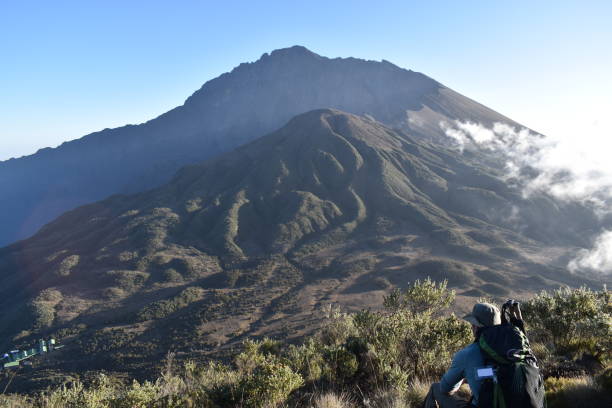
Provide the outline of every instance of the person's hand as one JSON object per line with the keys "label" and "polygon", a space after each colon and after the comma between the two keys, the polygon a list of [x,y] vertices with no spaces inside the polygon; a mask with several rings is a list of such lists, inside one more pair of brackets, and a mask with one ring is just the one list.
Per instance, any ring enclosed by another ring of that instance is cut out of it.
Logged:
{"label": "person's hand", "polygon": [[519,302],[514,302],[511,307],[510,310],[513,317],[519,320],[522,320],[522,315]]}
{"label": "person's hand", "polygon": [[511,299],[509,299],[506,303],[510,316],[516,319],[521,320],[522,320],[522,314],[520,310],[520,305],[518,301]]}

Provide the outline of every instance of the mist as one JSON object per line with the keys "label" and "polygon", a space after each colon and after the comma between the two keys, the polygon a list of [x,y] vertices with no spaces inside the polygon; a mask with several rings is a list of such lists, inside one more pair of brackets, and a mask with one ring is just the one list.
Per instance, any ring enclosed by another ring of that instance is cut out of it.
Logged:
{"label": "mist", "polygon": [[[602,145],[600,135],[578,135],[563,138],[542,135],[525,128],[518,129],[503,123],[496,123],[490,128],[477,123],[456,121],[453,123],[441,122],[440,126],[461,152],[467,149],[482,150],[500,154],[504,159],[504,178],[520,187],[525,199],[537,192],[551,195],[560,200],[578,202],[592,209],[603,221],[612,215],[612,162],[609,157],[609,149]],[[574,272],[585,271],[612,274],[612,230],[604,228],[592,238],[592,248],[580,250],[568,264],[568,269]]]}

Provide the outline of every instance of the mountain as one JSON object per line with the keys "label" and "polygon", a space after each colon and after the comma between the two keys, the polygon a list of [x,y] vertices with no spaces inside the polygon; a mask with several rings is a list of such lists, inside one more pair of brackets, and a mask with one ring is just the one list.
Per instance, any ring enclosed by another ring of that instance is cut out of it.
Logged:
{"label": "mountain", "polygon": [[[472,159],[453,150],[414,138],[366,117],[329,109],[312,111],[293,118],[279,130],[214,159],[182,168],[169,183],[148,192],[117,196],[67,212],[30,238],[0,250],[0,330],[3,347],[49,335],[61,337],[67,346],[49,366],[69,373],[102,368],[145,373],[170,349],[197,359],[220,353],[248,336],[270,335],[295,338],[310,332],[322,306],[336,303],[350,310],[381,306],[383,295],[416,279],[447,279],[463,300],[484,295],[499,298],[520,295],[565,284],[598,286],[598,282],[570,274],[564,269],[575,242],[581,242],[584,232],[598,223],[597,216],[539,194],[525,200],[520,190]],[[519,210],[521,223],[508,215]]]}
{"label": "mountain", "polygon": [[367,115],[389,126],[407,131],[415,137],[427,140],[445,140],[439,121],[468,120],[488,125],[494,122],[515,123],[501,115],[457,93],[422,74],[400,68],[386,61],[378,62],[347,58],[332,59],[320,56],[302,47],[297,46],[264,54],[257,62],[241,64],[233,70],[206,83],[180,106],[146,123],[103,130],[63,144],[55,149],[45,148],[30,156],[0,162],[0,246],[28,237],[46,223],[69,209],[105,198],[112,194],[138,192],[163,184],[182,166],[216,156],[280,127],[295,115],[318,108],[334,108],[361,115]]}

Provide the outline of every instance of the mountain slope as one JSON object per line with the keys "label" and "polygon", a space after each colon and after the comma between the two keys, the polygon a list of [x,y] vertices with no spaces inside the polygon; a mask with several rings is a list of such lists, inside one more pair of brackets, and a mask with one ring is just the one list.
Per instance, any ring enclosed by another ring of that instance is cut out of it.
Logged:
{"label": "mountain slope", "polygon": [[[576,209],[539,195],[525,200],[519,191],[459,154],[438,145],[421,142],[370,119],[332,110],[317,110],[295,117],[283,128],[220,157],[181,169],[169,184],[141,194],[120,195],[70,211],[48,225],[31,238],[0,250],[0,329],[5,347],[14,341],[28,342],[42,335],[59,335],[68,346],[54,366],[71,372],[101,368],[141,371],[150,367],[170,349],[185,352],[194,357],[216,353],[248,336],[267,335],[298,337],[310,331],[315,314],[326,304],[336,303],[353,310],[380,305],[382,296],[393,286],[401,287],[415,279],[447,279],[463,299],[485,295],[497,297],[514,296],[563,284],[597,284],[570,274],[562,268],[583,231],[597,225],[597,217],[578,213]],[[517,207],[529,228],[508,216]]]}
{"label": "mountain slope", "polygon": [[400,68],[388,62],[367,61],[351,58],[326,59],[302,47],[293,47],[264,54],[257,62],[242,64],[232,71],[208,82],[182,105],[144,124],[100,131],[52,149],[43,149],[31,156],[0,162],[0,246],[29,236],[46,223],[65,211],[82,204],[102,199],[112,194],[142,191],[166,182],[183,165],[213,157],[278,128],[295,115],[318,108],[334,108],[361,115],[366,114],[387,125],[409,131],[416,137],[441,141],[444,136],[439,126],[440,120],[469,120],[489,125],[495,122],[514,123],[491,110],[451,90],[422,74]]}

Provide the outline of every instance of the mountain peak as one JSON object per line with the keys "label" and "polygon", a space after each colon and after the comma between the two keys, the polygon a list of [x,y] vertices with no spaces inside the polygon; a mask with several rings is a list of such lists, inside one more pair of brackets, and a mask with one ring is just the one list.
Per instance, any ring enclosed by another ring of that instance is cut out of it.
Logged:
{"label": "mountain peak", "polygon": [[303,46],[299,45],[294,45],[294,46],[273,50],[270,54],[270,56],[285,56],[289,55],[294,56],[315,56],[319,57],[319,55],[311,51],[307,48]]}
{"label": "mountain peak", "polygon": [[273,60],[296,59],[301,59],[305,58],[310,59],[320,59],[325,58],[311,51],[305,47],[298,45],[293,46],[274,50],[269,53],[264,53],[260,59],[260,61],[266,60],[268,59]]}
{"label": "mountain peak", "polygon": [[[51,150],[44,150],[30,157],[0,164],[0,179],[10,181],[3,185],[3,197],[11,197],[0,218],[0,246],[33,234],[38,228],[63,212],[78,205],[94,201],[115,193],[142,191],[166,182],[181,166],[198,162],[230,150],[280,127],[296,115],[318,108],[331,107],[358,115],[365,115],[393,128],[401,129],[421,138],[446,143],[448,138],[438,124],[443,121],[461,120],[489,124],[496,122],[513,123],[506,118],[448,89],[425,75],[405,70],[388,63],[351,58],[331,58],[319,55],[302,46],[298,45],[265,53],[259,60],[241,64],[229,72],[207,82],[180,106],[144,124],[97,132]],[[132,164],[129,170],[122,168],[119,162],[127,161]],[[46,178],[37,177],[44,171]],[[109,160],[117,164],[108,165]]]}

